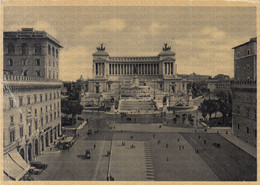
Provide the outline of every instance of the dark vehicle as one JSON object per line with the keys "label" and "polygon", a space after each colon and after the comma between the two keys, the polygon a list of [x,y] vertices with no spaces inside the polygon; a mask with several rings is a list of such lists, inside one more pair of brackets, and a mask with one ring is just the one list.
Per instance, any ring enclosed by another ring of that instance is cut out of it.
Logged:
{"label": "dark vehicle", "polygon": [[213,144],[216,148],[220,148],[221,144],[220,146],[220,143],[213,143]]}
{"label": "dark vehicle", "polygon": [[92,130],[90,128],[87,133],[87,135],[91,135],[92,134]]}
{"label": "dark vehicle", "polygon": [[87,159],[91,159],[90,150],[86,150],[85,155],[86,160]]}
{"label": "dark vehicle", "polygon": [[42,173],[43,169],[39,169],[35,167],[33,167],[31,166],[29,170],[29,174],[34,175],[40,175]]}
{"label": "dark vehicle", "polygon": [[34,167],[38,169],[42,169],[45,170],[47,168],[47,164],[42,164],[44,163],[33,161],[35,162],[30,162],[30,164],[33,168]]}
{"label": "dark vehicle", "polygon": [[78,117],[79,122],[80,121],[84,121],[85,120],[81,117]]}

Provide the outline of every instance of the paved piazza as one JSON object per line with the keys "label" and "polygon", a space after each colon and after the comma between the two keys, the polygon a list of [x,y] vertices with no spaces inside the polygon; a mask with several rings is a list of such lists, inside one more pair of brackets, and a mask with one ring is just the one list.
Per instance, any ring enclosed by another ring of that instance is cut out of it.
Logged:
{"label": "paved piazza", "polygon": [[[95,119],[95,113],[90,115],[82,115],[82,117],[90,117],[89,123],[83,129],[79,131],[80,137],[70,150],[61,150],[53,149],[49,151],[45,151],[44,155],[39,156],[36,160],[48,164],[48,168],[39,175],[35,175],[36,180],[70,180],[79,181],[83,180],[96,181],[106,181],[107,177],[111,175],[115,181],[145,181],[149,180],[154,181],[208,181],[231,180],[241,180],[245,177],[247,181],[256,179],[256,159],[231,143],[225,139],[220,134],[212,133],[203,133],[198,130],[196,134],[192,129],[185,132],[185,127],[182,133],[180,129],[173,131],[177,128],[169,128],[167,133],[165,126],[159,128],[159,124],[135,124],[131,127],[126,124],[116,124],[108,125],[101,121],[105,115],[97,114],[98,119]],[[89,149],[91,153],[91,159],[84,159],[85,149]],[[88,136],[87,132],[89,128],[100,131],[98,133]],[[221,149],[212,146],[213,141],[221,144]],[[132,130],[136,125],[139,131]],[[238,157],[246,159],[238,161]],[[206,145],[202,142],[205,140],[208,142]],[[199,154],[194,151],[199,148]],[[111,151],[110,157],[106,152]],[[235,158],[232,151],[238,156]],[[201,139],[197,139],[200,135]]]}

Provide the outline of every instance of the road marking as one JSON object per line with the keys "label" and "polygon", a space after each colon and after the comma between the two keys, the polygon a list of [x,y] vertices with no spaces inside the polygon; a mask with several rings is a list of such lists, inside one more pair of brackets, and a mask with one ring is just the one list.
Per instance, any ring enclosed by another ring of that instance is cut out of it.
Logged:
{"label": "road marking", "polygon": [[93,180],[96,180],[97,174],[99,169],[100,161],[102,157],[101,156],[103,152],[105,144],[106,141],[102,141],[102,145],[99,155],[98,161],[96,166],[95,171],[93,178]]}

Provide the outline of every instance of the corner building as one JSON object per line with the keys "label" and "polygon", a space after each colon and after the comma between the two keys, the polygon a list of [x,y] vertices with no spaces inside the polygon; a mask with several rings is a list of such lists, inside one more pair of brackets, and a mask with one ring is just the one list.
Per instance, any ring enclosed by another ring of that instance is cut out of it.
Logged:
{"label": "corner building", "polygon": [[233,48],[234,50],[234,80],[231,84],[232,94],[233,92],[232,109],[232,126],[234,135],[246,142],[256,147],[257,129],[257,75],[256,71],[257,53],[257,38],[251,38],[248,42],[244,43]]}
{"label": "corner building", "polygon": [[[35,160],[37,156],[41,154],[61,136],[61,95],[60,97],[62,82],[58,79],[59,71],[59,51],[62,47],[58,41],[46,32],[42,31],[37,31],[31,28],[24,28],[20,31],[8,32],[4,32],[4,73],[3,82],[4,88],[3,93],[4,111],[3,109],[4,120],[4,135],[3,139],[4,149],[4,173],[9,179],[18,180],[26,171],[26,166],[18,165],[22,158],[27,162]],[[20,174],[15,173],[20,169]]]}

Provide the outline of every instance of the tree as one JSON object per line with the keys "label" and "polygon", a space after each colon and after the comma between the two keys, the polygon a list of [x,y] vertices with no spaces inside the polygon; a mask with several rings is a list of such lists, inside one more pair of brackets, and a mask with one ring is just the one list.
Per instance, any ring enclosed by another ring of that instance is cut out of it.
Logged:
{"label": "tree", "polygon": [[63,100],[61,102],[61,112],[65,113],[63,114],[69,115],[71,114],[73,119],[75,119],[75,118],[77,114],[81,114],[82,110],[83,110],[83,106],[81,105],[79,101]]}

